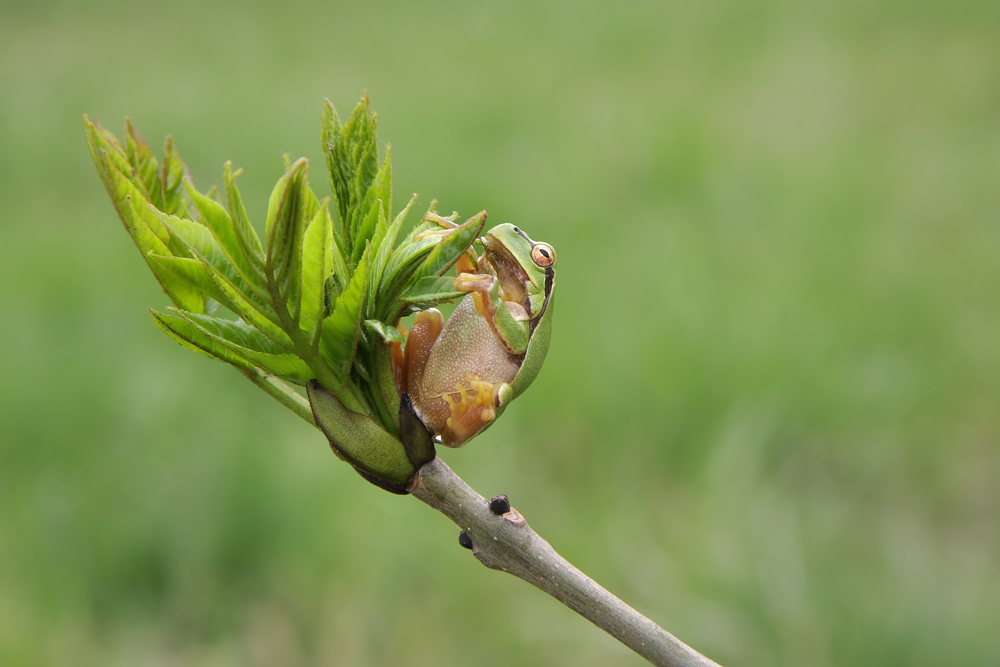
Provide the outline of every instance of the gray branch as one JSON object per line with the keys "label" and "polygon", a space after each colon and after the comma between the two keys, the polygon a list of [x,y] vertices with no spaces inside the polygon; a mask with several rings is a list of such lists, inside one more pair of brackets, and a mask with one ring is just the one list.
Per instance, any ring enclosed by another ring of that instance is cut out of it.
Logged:
{"label": "gray branch", "polygon": [[698,653],[610,593],[563,558],[527,524],[523,517],[513,508],[498,516],[491,511],[490,503],[469,486],[442,461],[436,458],[420,469],[409,490],[414,496],[447,516],[471,538],[472,550],[475,557],[487,567],[513,574],[547,593],[603,629],[650,662],[661,667],[719,667],[716,663]]}

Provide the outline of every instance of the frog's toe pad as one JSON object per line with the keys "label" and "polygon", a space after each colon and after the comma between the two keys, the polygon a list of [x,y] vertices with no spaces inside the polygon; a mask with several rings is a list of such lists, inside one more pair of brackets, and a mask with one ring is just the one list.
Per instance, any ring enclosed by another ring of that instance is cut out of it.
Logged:
{"label": "frog's toe pad", "polygon": [[482,380],[477,376],[469,374],[466,385],[456,385],[454,392],[444,394],[444,399],[448,403],[450,414],[447,420],[445,432],[441,434],[443,444],[454,447],[459,446],[472,437],[496,417],[497,409],[501,404],[505,393],[502,388],[510,388],[506,383],[494,383]]}
{"label": "frog's toe pad", "polygon": [[514,399],[513,393],[513,389],[508,383],[503,383],[497,386],[497,407],[505,406]]}

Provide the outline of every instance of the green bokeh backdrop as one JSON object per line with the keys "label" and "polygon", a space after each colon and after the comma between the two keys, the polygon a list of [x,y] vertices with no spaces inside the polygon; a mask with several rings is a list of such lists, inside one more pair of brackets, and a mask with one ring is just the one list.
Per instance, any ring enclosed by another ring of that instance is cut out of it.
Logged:
{"label": "green bokeh backdrop", "polygon": [[559,604],[514,578],[487,571],[457,545],[455,527],[416,501],[380,492],[334,458],[323,438],[227,367],[186,352],[155,330],[144,308],[166,303],[114,214],[86,152],[80,114],[95,114],[118,133],[127,114],[154,146],[172,133],[202,190],[219,183],[226,158],[246,170],[240,184],[258,221],[286,153],[309,157],[316,189],[327,190],[318,141],[323,97],[347,113],[366,88],[379,115],[381,139],[393,144],[397,203],[413,191],[467,215],[486,207],[492,222],[513,221],[559,251],[560,290],[551,352],[539,380],[492,429],[464,450],[444,452],[445,460],[486,496],[504,492],[556,548],[603,584],[692,645],[725,665],[1000,665],[1000,297],[1000,4],[992,1],[690,2],[245,3],[4,2],[0,4],[0,663],[6,665],[640,665],[641,660]]}

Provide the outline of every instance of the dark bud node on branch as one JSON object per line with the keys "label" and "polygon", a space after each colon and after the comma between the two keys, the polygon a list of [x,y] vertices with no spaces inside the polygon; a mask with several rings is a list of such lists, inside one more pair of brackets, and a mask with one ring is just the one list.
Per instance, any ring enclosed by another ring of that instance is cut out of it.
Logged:
{"label": "dark bud node on branch", "polygon": [[463,530],[460,532],[458,540],[460,545],[464,548],[471,550],[473,547],[472,539],[467,532]]}
{"label": "dark bud node on branch", "polygon": [[490,509],[493,514],[497,516],[500,516],[507,513],[511,508],[508,498],[504,493],[493,498],[490,502]]}

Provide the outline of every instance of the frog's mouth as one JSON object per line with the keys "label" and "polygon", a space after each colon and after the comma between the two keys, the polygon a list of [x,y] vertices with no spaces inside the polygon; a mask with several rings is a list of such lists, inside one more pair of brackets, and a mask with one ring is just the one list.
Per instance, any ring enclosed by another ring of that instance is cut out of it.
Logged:
{"label": "frog's mouth", "polygon": [[496,240],[491,234],[486,234],[483,241],[484,249],[483,257],[500,282],[500,299],[515,302],[522,306],[529,316],[533,315],[526,287],[531,281],[528,275],[505,245]]}

